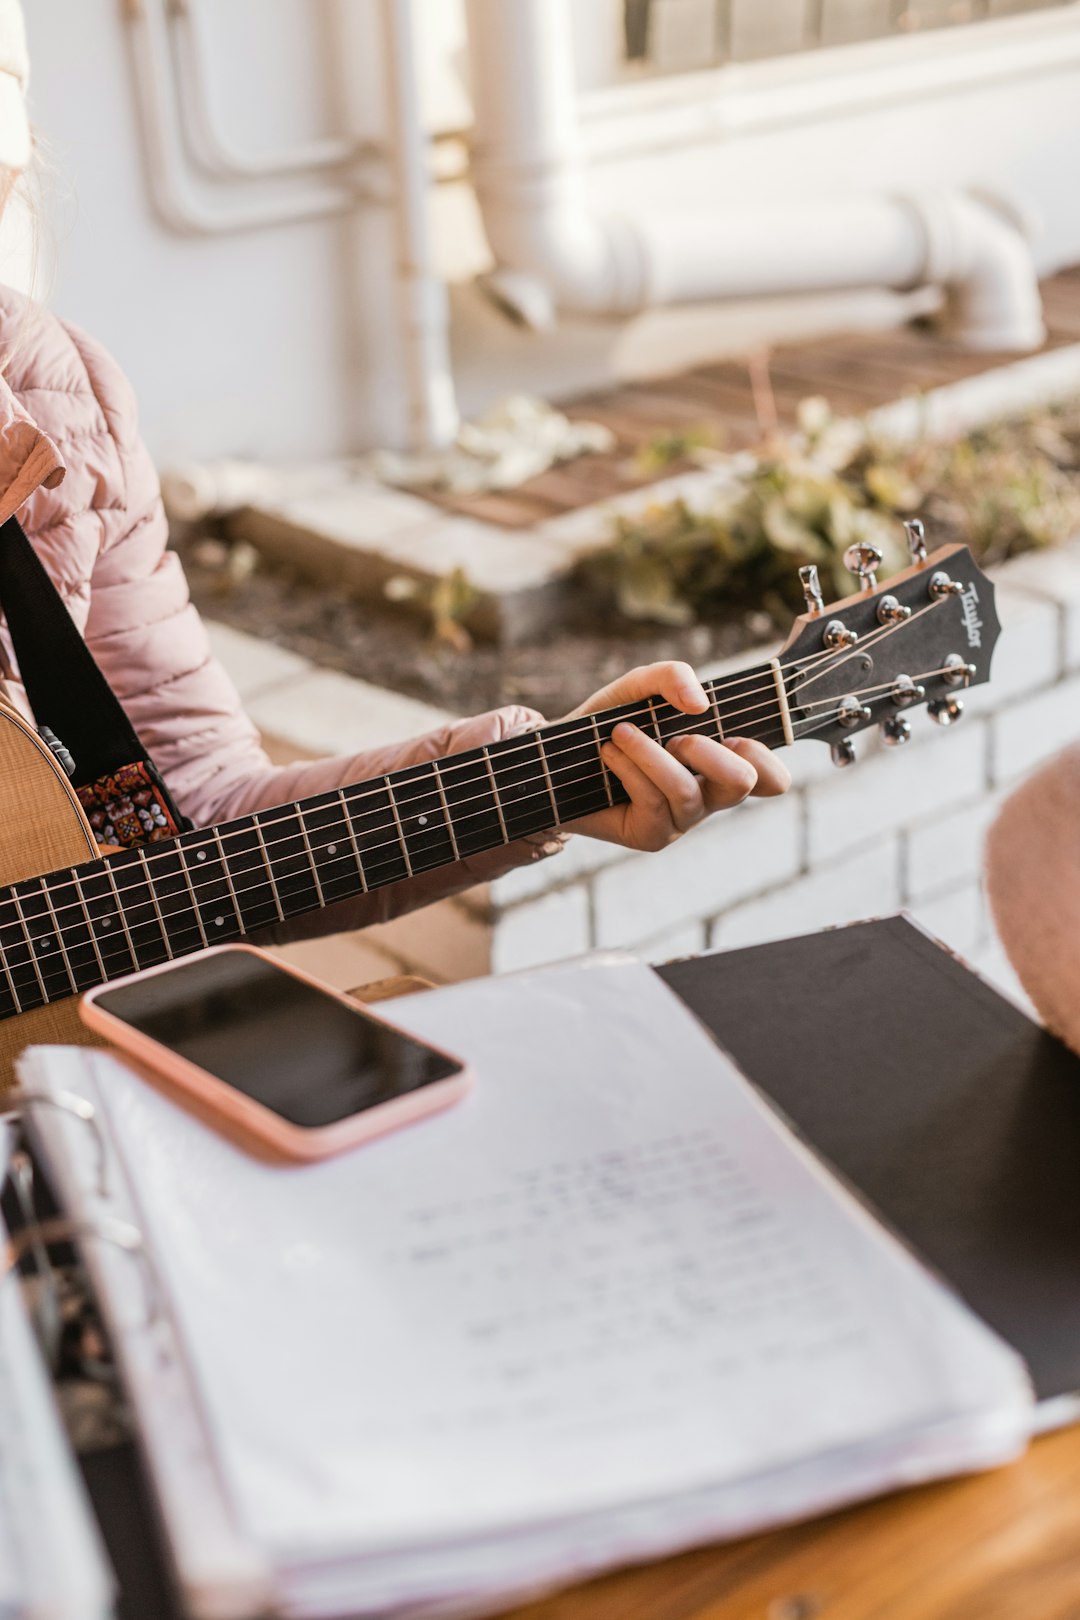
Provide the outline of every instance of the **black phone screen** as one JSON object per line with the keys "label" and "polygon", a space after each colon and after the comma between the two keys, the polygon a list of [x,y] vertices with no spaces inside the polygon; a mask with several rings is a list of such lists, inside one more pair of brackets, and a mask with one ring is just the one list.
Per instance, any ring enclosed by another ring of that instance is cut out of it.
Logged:
{"label": "black phone screen", "polygon": [[248,951],[227,949],[98,994],[94,999],[103,1010],[298,1126],[317,1129],[458,1074],[461,1065],[295,977],[292,973]]}

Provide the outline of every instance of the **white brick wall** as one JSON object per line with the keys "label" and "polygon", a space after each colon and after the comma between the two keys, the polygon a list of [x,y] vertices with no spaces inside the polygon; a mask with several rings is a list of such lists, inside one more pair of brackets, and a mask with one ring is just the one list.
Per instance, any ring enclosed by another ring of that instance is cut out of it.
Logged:
{"label": "white brick wall", "polygon": [[938,729],[923,712],[912,712],[913,741],[903,749],[884,749],[873,733],[856,740],[859,764],[842,772],[831,768],[826,747],[807,742],[785,752],[794,783],[786,799],[739,807],[659,855],[635,855],[574,839],[567,853],[493,886],[489,896],[497,968],[598,947],[631,946],[653,960],[710,947],[731,948],[905,908],[1014,995],[1021,995],[993,934],[981,890],[981,855],[986,828],[1011,783],[1080,733],[1080,606],[1080,544],[1028,556],[997,571],[999,610],[1003,625],[990,683],[965,695],[965,715],[955,727]]}
{"label": "white brick wall", "polygon": [[800,804],[791,797],[769,802],[748,802],[725,815],[714,818],[659,854],[641,855],[602,870],[592,882],[595,910],[595,943],[601,947],[637,944],[664,930],[716,913],[750,895],[796,876],[800,858]]}
{"label": "white brick wall", "polygon": [[[940,731],[922,712],[913,711],[914,738],[904,749],[884,749],[873,734],[856,739],[861,763],[841,773],[829,765],[827,748],[807,742],[787,751],[794,785],[783,801],[752,802],[717,818],[659,855],[634,855],[613,846],[575,838],[563,854],[514,873],[485,889],[369,932],[362,939],[373,970],[390,962],[440,979],[509,971],[603,947],[631,946],[653,961],[712,947],[729,948],[905,908],[1017,997],[1022,995],[992,934],[981,890],[981,851],[987,825],[1010,785],[1080,733],[1080,544],[1073,548],[1032,554],[998,571],[1002,631],[990,684],[965,695],[966,712],[957,726]],[[285,695],[308,701],[311,676],[276,650],[236,671],[251,697],[279,721]],[[354,730],[367,697],[353,682],[325,717],[339,748],[362,740]],[[227,664],[237,664],[237,645],[225,634],[218,639]],[[341,970],[361,978],[369,959],[359,957]]]}

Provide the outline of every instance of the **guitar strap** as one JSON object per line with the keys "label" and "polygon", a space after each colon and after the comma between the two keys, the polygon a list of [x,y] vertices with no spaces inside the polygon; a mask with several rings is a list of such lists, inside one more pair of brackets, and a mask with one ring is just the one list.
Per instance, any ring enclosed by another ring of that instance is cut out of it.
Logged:
{"label": "guitar strap", "polygon": [[40,733],[69,776],[100,846],[136,847],[169,838],[192,824],[179,813],[165,784],[112,689],[74,623],[60,595],[17,519],[11,516],[0,528],[0,607],[5,615],[20,675]]}

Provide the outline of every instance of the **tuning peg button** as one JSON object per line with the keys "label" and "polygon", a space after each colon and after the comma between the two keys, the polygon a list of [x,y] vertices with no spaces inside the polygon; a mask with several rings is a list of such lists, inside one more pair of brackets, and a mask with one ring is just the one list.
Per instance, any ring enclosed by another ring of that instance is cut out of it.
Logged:
{"label": "tuning peg button", "polygon": [[864,541],[855,543],[847,547],[843,554],[843,560],[845,567],[859,578],[862,591],[868,593],[876,589],[876,571],[883,561],[884,554],[881,548],[871,542]]}
{"label": "tuning peg button", "polygon": [[927,559],[927,550],[925,542],[925,532],[923,523],[918,519],[904,521],[904,527],[906,532],[911,560],[916,565],[924,563]]}
{"label": "tuning peg button", "polygon": [[854,646],[859,640],[858,633],[847,626],[839,619],[832,619],[827,624],[823,633],[823,639],[826,647],[832,650],[838,650]]}
{"label": "tuning peg button", "polygon": [[820,585],[818,567],[811,564],[799,568],[799,575],[804,595],[807,612],[810,617],[817,617],[824,611],[824,604]]}
{"label": "tuning peg button", "polygon": [[856,762],[856,756],[854,746],[850,739],[843,739],[832,744],[830,750],[831,759],[834,766],[844,768]]}
{"label": "tuning peg button", "polygon": [[901,674],[896,678],[891,691],[891,698],[896,707],[903,708],[922,700],[926,696],[925,687],[916,683],[908,674]]}
{"label": "tuning peg button", "polygon": [[891,747],[900,746],[908,742],[911,736],[911,724],[904,716],[892,716],[881,723],[880,728],[882,738],[885,745]]}
{"label": "tuning peg button", "polygon": [[880,600],[877,610],[877,617],[879,624],[884,625],[901,623],[911,617],[911,608],[900,604],[896,596],[891,594],[886,594]]}
{"label": "tuning peg button", "polygon": [[953,580],[945,573],[937,570],[932,576],[929,585],[929,595],[935,600],[939,600],[949,596],[961,596],[965,588],[962,582]]}
{"label": "tuning peg button", "polygon": [[928,704],[928,712],[933,720],[941,726],[948,726],[956,723],[962,715],[964,710],[964,705],[962,700],[958,698],[943,698],[935,700]]}

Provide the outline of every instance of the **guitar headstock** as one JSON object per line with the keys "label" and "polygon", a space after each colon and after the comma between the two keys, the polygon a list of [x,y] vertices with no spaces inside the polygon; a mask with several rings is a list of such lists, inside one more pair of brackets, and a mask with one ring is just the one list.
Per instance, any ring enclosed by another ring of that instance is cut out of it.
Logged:
{"label": "guitar headstock", "polygon": [[962,690],[988,680],[992,655],[1000,632],[992,585],[963,545],[944,547],[927,557],[921,523],[907,523],[913,565],[878,587],[875,574],[882,555],[874,545],[856,545],[845,552],[845,563],[861,580],[862,592],[826,607],[822,602],[815,567],[801,570],[808,611],[798,619],[779,657],[795,740],[809,736],[830,744],[835,764],[845,765],[854,759],[851,737],[877,723],[887,744],[905,743],[911,733],[906,711],[924,703],[940,725],[953,724],[963,712]]}

